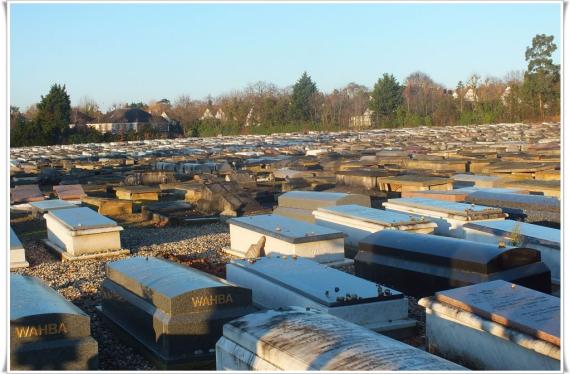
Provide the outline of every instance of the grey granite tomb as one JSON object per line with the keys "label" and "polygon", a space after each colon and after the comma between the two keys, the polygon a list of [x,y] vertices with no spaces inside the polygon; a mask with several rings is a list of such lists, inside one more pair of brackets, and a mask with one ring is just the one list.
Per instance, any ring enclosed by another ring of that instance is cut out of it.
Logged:
{"label": "grey granite tomb", "polygon": [[54,290],[49,287],[36,278],[17,274],[11,274],[10,279],[10,370],[96,370],[98,366],[98,344],[90,335],[90,317]]}
{"label": "grey granite tomb", "polygon": [[336,370],[350,371],[365,370],[381,371],[406,370],[466,370],[465,368],[441,358],[339,318],[311,308],[290,307],[279,310],[268,310],[248,315],[225,324],[223,330],[223,336],[216,345],[216,370],[292,371],[323,370],[331,371]]}
{"label": "grey granite tomb", "polygon": [[107,276],[102,285],[102,300],[101,311],[104,316],[126,341],[139,348],[157,367],[167,369],[179,369],[203,366],[213,363],[215,344],[222,334],[222,324],[254,311],[251,298],[251,290],[236,286],[224,280],[192,268],[169,261],[153,257],[132,257],[127,259],[108,263],[106,270]]}

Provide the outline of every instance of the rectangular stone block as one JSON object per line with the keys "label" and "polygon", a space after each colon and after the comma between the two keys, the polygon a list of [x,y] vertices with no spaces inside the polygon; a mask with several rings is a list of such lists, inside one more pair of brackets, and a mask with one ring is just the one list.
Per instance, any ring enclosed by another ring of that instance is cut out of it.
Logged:
{"label": "rectangular stone block", "polygon": [[510,220],[504,220],[502,221],[497,221],[475,222],[464,225],[466,239],[485,243],[498,244],[502,242],[511,245],[515,245],[538,250],[541,252],[541,259],[550,269],[553,282],[557,284],[561,283],[561,255],[560,251],[561,247],[561,230],[528,223]]}
{"label": "rectangular stone block", "polygon": [[419,303],[426,308],[426,336],[429,349],[452,360],[460,359],[472,368],[480,370],[560,370],[560,299],[531,289],[500,280],[439,292],[432,298],[421,299]]}
{"label": "rectangular stone block", "polygon": [[77,205],[70,202],[58,199],[52,200],[46,200],[34,202],[31,202],[30,205],[32,208],[32,212],[36,217],[48,212],[48,211],[52,211],[62,209],[77,208]]}
{"label": "rectangular stone block", "polygon": [[57,197],[61,200],[81,200],[82,197],[86,196],[82,186],[79,184],[75,184],[73,185],[61,185],[53,186],[53,189]]}
{"label": "rectangular stone block", "polygon": [[142,186],[126,186],[124,187],[115,187],[115,192],[118,199],[129,200],[159,200],[158,195],[161,189],[156,187]]}
{"label": "rectangular stone block", "polygon": [[123,228],[114,221],[86,207],[78,207],[80,208],[65,209],[48,212],[45,216],[48,235],[48,242],[57,249],[58,248],[67,255],[74,257],[104,253],[117,252],[121,251],[120,232]]}
{"label": "rectangular stone block", "polygon": [[437,225],[428,219],[421,220],[416,217],[396,212],[364,207],[356,205],[344,205],[324,208],[313,211],[313,215],[317,225],[340,231],[346,234],[345,243],[345,256],[349,258],[354,258],[358,249],[358,242],[372,233],[387,229],[401,230],[428,234],[433,232]]}
{"label": "rectangular stone block", "polygon": [[28,267],[29,265],[28,261],[26,261],[25,250],[21,242],[12,228],[10,226],[10,269],[22,268],[23,267]]}
{"label": "rectangular stone block", "polygon": [[332,371],[339,370],[344,371],[449,370],[466,370],[465,368],[441,358],[344,320],[311,308],[290,307],[279,310],[269,310],[256,313],[234,320],[224,325],[223,336],[216,345],[216,370],[251,370],[298,371],[319,370]]}
{"label": "rectangular stone block", "polygon": [[115,328],[161,369],[179,369],[197,367],[213,362],[216,342],[222,335],[222,327],[224,323],[254,311],[252,305],[251,290],[239,287],[224,280],[192,268],[155,257],[132,257],[127,259],[108,263],[106,269],[107,277],[102,284],[102,313],[111,324]]}
{"label": "rectangular stone block", "polygon": [[323,263],[343,262],[344,258],[344,240],[345,234],[339,231],[275,215],[258,215],[229,219],[231,248],[228,252],[236,256],[244,257],[251,245],[256,244],[263,235],[266,239],[264,249],[265,255],[273,254],[280,255],[295,255],[308,258]]}
{"label": "rectangular stone block", "polygon": [[18,185],[10,189],[10,204],[14,204],[27,203],[35,201],[40,201],[46,199],[40,190],[38,185]]}
{"label": "rectangular stone block", "polygon": [[98,344],[90,335],[90,317],[54,290],[45,285],[37,278],[15,274],[11,274],[10,279],[10,370],[98,370]]}
{"label": "rectangular stone block", "polygon": [[527,248],[505,247],[459,239],[391,230],[382,230],[360,241],[359,251],[355,259],[355,273],[360,277],[392,287],[408,295],[419,297],[429,296],[439,291],[500,279],[526,286],[540,291],[549,293],[551,289],[550,270],[541,260],[540,251]]}
{"label": "rectangular stone block", "polygon": [[421,216],[438,224],[434,234],[462,238],[466,237],[462,226],[466,223],[474,221],[504,220],[506,216],[501,209],[471,204],[458,203],[418,197],[416,198],[410,198],[390,199],[383,204],[386,210],[405,213],[421,218]]}
{"label": "rectangular stone block", "polygon": [[235,260],[226,265],[227,280],[252,290],[254,303],[263,308],[271,309],[289,306],[310,307],[320,310],[373,330],[399,337],[411,335],[415,332],[416,321],[408,317],[408,300],[399,292],[389,288],[383,287],[355,276],[303,258],[292,256],[273,256],[250,260]]}

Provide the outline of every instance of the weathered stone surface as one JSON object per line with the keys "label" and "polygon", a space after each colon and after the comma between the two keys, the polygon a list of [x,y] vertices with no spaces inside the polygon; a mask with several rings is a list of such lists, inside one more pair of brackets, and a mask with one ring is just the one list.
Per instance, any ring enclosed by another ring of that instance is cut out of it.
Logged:
{"label": "weathered stone surface", "polygon": [[15,370],[96,370],[98,366],[98,348],[97,343],[90,335],[90,318],[83,312],[56,292],[35,278],[12,273],[10,280],[10,369]]}
{"label": "weathered stone surface", "polygon": [[79,200],[86,195],[81,185],[79,184],[75,184],[71,185],[63,185],[53,186],[53,189],[57,197],[61,200]]}
{"label": "weathered stone surface", "polygon": [[368,196],[333,192],[296,191],[291,191],[279,196],[278,201],[280,207],[284,207],[302,209],[307,209],[314,210],[323,207],[332,206],[353,204],[370,207],[370,199]]}
{"label": "weathered stone surface", "polygon": [[133,204],[131,200],[123,200],[110,198],[94,197],[83,197],[82,202],[87,205],[97,208],[97,212],[103,215],[110,216],[118,216],[126,214],[132,214],[133,210]]}
{"label": "weathered stone surface", "polygon": [[10,203],[13,204],[26,203],[36,201],[40,201],[45,199],[44,195],[41,192],[38,185],[18,185],[15,187],[10,189]]}
{"label": "weathered stone surface", "polygon": [[373,330],[399,337],[414,333],[415,321],[408,318],[408,300],[399,292],[310,260],[293,256],[271,256],[253,260],[235,260],[226,265],[227,279],[241,286],[252,289],[254,303],[268,309],[290,306],[309,307],[318,309]]}
{"label": "weathered stone surface", "polygon": [[341,319],[312,309],[293,307],[280,310],[271,310],[255,313],[232,321],[224,325],[224,336],[216,345],[216,365],[218,370],[258,370],[269,369],[287,371],[322,370],[342,370],[346,371],[371,370],[466,370],[463,367]]}
{"label": "weathered stone surface", "polygon": [[63,200],[56,199],[52,200],[46,200],[29,203],[32,207],[32,212],[35,212],[37,214],[42,214],[51,211],[62,209],[77,208],[77,205]]}
{"label": "weathered stone surface", "polygon": [[10,226],[10,269],[14,269],[24,267],[28,267],[29,265],[28,261],[26,261],[25,250],[21,242],[12,228]]}
{"label": "weathered stone surface", "polygon": [[544,340],[556,345],[560,346],[560,299],[531,289],[499,280],[479,284],[440,292],[436,293],[435,298],[437,300],[476,314],[490,320]]}
{"label": "weathered stone surface", "polygon": [[534,249],[509,247],[501,248],[495,245],[465,240],[391,230],[384,230],[367,237],[360,242],[359,252],[355,258],[355,271],[358,276],[390,286],[408,295],[419,297],[429,296],[438,291],[499,279],[514,282],[549,294],[551,285],[549,268],[541,261],[540,252]]}
{"label": "weathered stone surface", "polygon": [[137,185],[132,186],[116,187],[115,188],[116,195],[118,199],[131,200],[159,200],[158,195],[160,191],[160,188],[145,186]]}
{"label": "weathered stone surface", "polygon": [[222,334],[222,325],[231,320],[254,311],[251,302],[251,290],[235,286],[229,282],[194,269],[165,260],[152,257],[134,257],[107,264],[107,276],[102,287],[103,298],[102,305],[102,314],[137,347],[161,368],[183,368],[214,360],[214,344]]}

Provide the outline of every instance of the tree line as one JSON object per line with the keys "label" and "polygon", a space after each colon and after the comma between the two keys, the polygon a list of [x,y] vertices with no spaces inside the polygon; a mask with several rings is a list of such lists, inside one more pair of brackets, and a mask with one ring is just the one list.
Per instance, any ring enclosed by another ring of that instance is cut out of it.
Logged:
{"label": "tree line", "polygon": [[[154,113],[165,113],[180,123],[184,133],[178,136],[207,136],[245,134],[266,134],[278,132],[316,131],[336,131],[354,128],[363,122],[377,128],[464,125],[507,122],[560,120],[560,66],[553,63],[552,55],[557,49],[553,36],[541,34],[535,36],[525,52],[527,70],[509,73],[502,79],[473,74],[450,89],[436,82],[427,74],[420,71],[414,72],[400,82],[390,73],[382,74],[372,88],[352,83],[328,93],[319,90],[316,84],[306,71],[291,87],[280,88],[271,83],[261,82],[250,84],[246,88],[215,97],[208,97],[203,100],[194,100],[187,96],[181,96],[171,103],[168,99],[146,103],[114,104],[112,108],[139,108]],[[71,110],[78,110],[97,120],[104,116],[96,102],[84,97],[76,108],[72,108],[64,86],[54,85],[48,94],[36,105],[21,113],[19,108],[11,107],[11,145],[15,146],[144,139],[161,136],[151,128],[138,133],[120,134],[101,134],[94,130],[82,128],[72,129],[68,127]]]}

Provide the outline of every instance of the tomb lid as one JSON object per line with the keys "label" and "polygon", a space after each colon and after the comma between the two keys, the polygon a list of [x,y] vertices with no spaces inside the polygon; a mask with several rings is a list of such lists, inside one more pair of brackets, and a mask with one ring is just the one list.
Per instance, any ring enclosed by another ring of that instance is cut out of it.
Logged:
{"label": "tomb lid", "polygon": [[410,185],[418,185],[422,186],[446,184],[452,181],[447,178],[434,177],[417,175],[401,175],[399,176],[393,176],[383,177],[379,178],[379,182],[384,183],[388,183]]}
{"label": "tomb lid", "polygon": [[[60,335],[64,334],[70,337],[85,336],[90,336],[89,316],[76,306],[67,300],[56,291],[42,282],[38,278],[12,273],[10,277],[10,318],[11,324],[15,331],[10,334],[19,340],[25,338],[34,338],[53,335]],[[54,331],[46,330],[51,326],[47,324],[56,324]],[[22,332],[22,327],[29,329]],[[63,321],[64,326],[60,326]]]}
{"label": "tomb lid", "polygon": [[79,208],[74,208],[54,210],[48,212],[49,215],[68,228],[73,231],[86,230],[91,229],[113,227],[117,226],[116,222],[102,215],[87,207],[77,207]]}
{"label": "tomb lid", "polygon": [[338,175],[342,175],[358,177],[382,177],[387,175],[388,171],[380,169],[374,168],[368,168],[366,169],[360,168],[356,169],[338,171],[334,174]]}
{"label": "tomb lid", "polygon": [[535,195],[512,193],[499,193],[491,191],[476,191],[471,193],[466,197],[467,201],[495,201],[499,204],[502,202],[506,202],[524,205],[535,205],[538,210],[551,209],[560,209],[560,201],[558,198],[539,195]]}
{"label": "tomb lid", "polygon": [[485,221],[473,222],[465,224],[463,227],[475,230],[488,233],[499,236],[504,237],[511,235],[514,231],[519,230],[518,236],[519,234],[521,236],[525,245],[530,244],[534,244],[543,245],[556,248],[560,248],[560,230],[556,229],[528,223],[511,220],[503,220],[499,221]]}
{"label": "tomb lid", "polygon": [[350,196],[350,195],[346,193],[336,192],[329,192],[307,191],[289,191],[279,197],[283,197],[306,200],[314,200],[335,201]]}
{"label": "tomb lid", "polygon": [[407,214],[355,205],[348,205],[334,206],[323,208],[318,208],[319,213],[320,212],[330,213],[345,217],[381,225],[384,226],[397,226],[432,222],[430,221],[417,219]]}
{"label": "tomb lid", "polygon": [[541,261],[540,251],[528,248],[508,247],[501,248],[497,245],[453,238],[395,230],[383,230],[366,237],[359,242],[359,250],[366,251],[379,255],[405,259],[411,261],[429,263],[440,266],[452,267],[458,269],[486,274],[489,274]]}
{"label": "tomb lid", "polygon": [[471,182],[482,181],[497,181],[502,178],[495,176],[478,175],[464,174],[456,174],[452,176],[451,175],[451,179],[459,181]]}
{"label": "tomb lid", "polygon": [[118,191],[132,193],[145,193],[160,192],[160,188],[158,187],[153,187],[140,185],[137,185],[133,186],[120,186],[114,187],[115,191]]}
{"label": "tomb lid", "polygon": [[21,242],[12,228],[11,226],[10,229],[10,248],[11,250],[22,249],[23,247],[22,243]]}
{"label": "tomb lid", "polygon": [[291,243],[296,244],[324,240],[328,240],[341,238],[345,238],[347,234],[324,227],[302,221],[287,218],[282,216],[270,214],[264,215],[248,216],[229,219],[227,223],[247,229]]}
{"label": "tomb lid", "polygon": [[35,202],[31,202],[30,205],[35,208],[41,212],[49,211],[54,210],[72,208],[76,208],[76,205],[67,201],[56,199],[51,200],[46,200]]}
{"label": "tomb lid", "polygon": [[242,268],[249,272],[325,306],[332,307],[353,304],[359,304],[392,299],[402,299],[404,295],[397,291],[382,286],[383,291],[389,290],[389,295],[379,294],[379,288],[377,284],[304,258],[292,256],[275,256],[271,255],[254,260],[241,259],[232,261],[233,264]]}
{"label": "tomb lid", "polygon": [[439,301],[473,313],[500,324],[560,346],[560,299],[547,294],[502,280],[497,280],[486,282],[439,292],[435,293],[435,299]]}
{"label": "tomb lid", "polygon": [[484,206],[439,200],[418,197],[416,198],[406,198],[388,199],[388,203],[396,205],[429,210],[436,212],[465,216],[476,215],[484,215],[488,214],[491,215],[502,214],[501,209],[497,208]]}
{"label": "tomb lid", "polygon": [[268,310],[250,314],[225,324],[223,329],[224,337],[272,364],[286,371],[321,370],[329,371],[338,370],[348,371],[415,370],[465,370],[465,368],[416,348],[328,314],[309,308],[290,307],[277,310]]}
{"label": "tomb lid", "polygon": [[[106,274],[110,280],[132,292],[136,295],[148,301],[161,310],[172,315],[185,313],[200,309],[212,308],[219,304],[223,307],[226,303],[228,307],[235,305],[238,301],[251,300],[251,291],[234,285],[227,281],[204,272],[163,259],[152,257],[142,257],[138,256],[107,263]],[[218,295],[224,295],[223,303],[209,302]],[[226,295],[232,295],[234,300],[227,301]]]}

